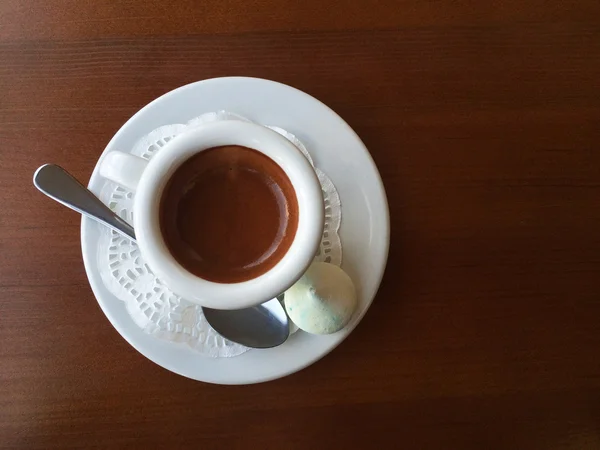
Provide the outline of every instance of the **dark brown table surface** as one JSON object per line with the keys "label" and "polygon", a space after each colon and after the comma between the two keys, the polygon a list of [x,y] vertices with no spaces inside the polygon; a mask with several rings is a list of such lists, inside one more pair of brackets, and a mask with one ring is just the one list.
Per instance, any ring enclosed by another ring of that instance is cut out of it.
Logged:
{"label": "dark brown table surface", "polygon": [[[600,2],[544,0],[453,1],[393,0],[220,0],[199,2],[190,0],[4,0],[0,2],[0,428],[0,448],[346,448],[350,447],[472,449],[600,449]],[[387,272],[374,304],[356,331],[332,354],[300,373],[261,385],[228,387],[204,384],[172,374],[142,357],[116,333],[97,305],[87,281],[81,258],[78,216],[34,191],[30,179],[35,168],[46,161],[63,165],[85,182],[108,140],[133,113],[159,95],[195,80],[228,75],[264,77],[295,86],[324,101],[348,121],[365,142],[381,171],[390,203],[392,241]]]}

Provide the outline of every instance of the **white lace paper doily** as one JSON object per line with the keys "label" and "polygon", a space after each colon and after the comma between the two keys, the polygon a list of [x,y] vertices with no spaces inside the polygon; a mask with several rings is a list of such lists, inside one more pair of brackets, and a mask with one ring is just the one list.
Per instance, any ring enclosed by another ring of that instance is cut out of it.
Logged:
{"label": "white lace paper doily", "polygon": [[[184,343],[201,354],[214,357],[234,357],[250,349],[223,338],[210,327],[203,315],[201,307],[182,298],[171,291],[154,275],[144,261],[136,243],[116,232],[103,226],[98,244],[98,270],[105,285],[112,294],[125,303],[128,312],[135,323],[146,332],[158,338],[174,342]],[[326,174],[315,168],[322,187],[325,206],[325,220],[323,236],[315,261],[323,261],[341,265],[342,259],[342,249],[338,232],[341,222],[341,204],[336,188]],[[129,152],[148,160],[175,136],[187,130],[209,122],[224,120],[250,120],[233,113],[220,111],[204,114],[191,120],[186,124],[176,124],[159,127],[140,139]],[[133,201],[134,193],[109,181],[105,181],[100,194],[101,200],[129,223],[133,223]],[[267,126],[285,137],[298,147],[314,167],[312,158],[303,143],[294,135],[278,127]]]}

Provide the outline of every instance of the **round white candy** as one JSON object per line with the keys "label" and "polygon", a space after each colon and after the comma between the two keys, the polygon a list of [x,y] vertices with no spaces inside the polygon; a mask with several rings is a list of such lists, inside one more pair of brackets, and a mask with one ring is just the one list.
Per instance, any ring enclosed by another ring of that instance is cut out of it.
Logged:
{"label": "round white candy", "polygon": [[327,263],[317,262],[312,264],[300,280],[285,292],[284,302],[289,318],[301,329],[312,334],[329,334],[339,331],[348,323],[357,305],[355,286],[349,276],[340,267]]}

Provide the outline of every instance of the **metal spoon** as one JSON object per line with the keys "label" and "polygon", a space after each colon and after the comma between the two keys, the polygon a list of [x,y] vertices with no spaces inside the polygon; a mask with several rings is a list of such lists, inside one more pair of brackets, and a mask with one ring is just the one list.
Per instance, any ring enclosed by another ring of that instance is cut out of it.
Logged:
{"label": "metal spoon", "polygon": [[[209,324],[223,337],[237,343],[254,348],[269,348],[283,344],[289,336],[289,324],[287,314],[278,299],[273,299],[257,306],[238,310],[219,310],[208,308],[203,308],[203,312]],[[36,188],[51,198],[74,210],[111,228],[135,241],[135,233],[133,227],[118,216],[104,204],[91,192],[60,166],[52,164],[46,164],[37,169],[33,178],[33,182]]]}
{"label": "metal spoon", "polygon": [[290,335],[288,316],[280,301],[283,295],[254,307],[237,310],[220,310],[203,307],[203,313],[209,324],[221,335],[234,342],[253,348],[270,348],[284,343]]}

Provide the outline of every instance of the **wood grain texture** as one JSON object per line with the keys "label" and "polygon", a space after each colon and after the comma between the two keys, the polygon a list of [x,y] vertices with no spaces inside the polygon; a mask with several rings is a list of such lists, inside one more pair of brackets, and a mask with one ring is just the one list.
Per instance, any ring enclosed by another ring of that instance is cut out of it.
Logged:
{"label": "wood grain texture", "polygon": [[491,24],[532,21],[593,21],[600,13],[600,3],[591,1],[565,2],[542,0],[509,0],[482,2],[475,0],[437,0],[429,1],[407,0],[305,0],[301,1],[289,0],[222,0],[210,2],[191,0],[4,0],[0,4],[0,39],[58,39],[185,35],[194,34],[215,34],[266,31],[321,31],[357,29],[377,29],[403,26],[414,27],[426,26]]}
{"label": "wood grain texture", "polygon": [[[383,447],[463,449],[594,449],[600,447],[600,209],[597,205],[600,194],[600,9],[597,1],[464,2],[381,1],[365,3],[226,0],[196,7],[196,2],[142,1],[7,0],[0,3],[0,427],[0,448],[305,448]],[[114,331],[95,303],[84,272],[79,247],[79,217],[43,197],[31,186],[32,171],[46,161],[63,165],[86,181],[99,154],[115,132],[135,111],[159,95],[191,81],[225,75],[259,76],[291,84],[319,98],[343,116],[365,141],[380,169],[388,193],[392,224],[392,248],[384,282],[371,310],[349,339],[325,359],[298,374],[259,386],[223,387],[193,382],[163,370],[138,354]]]}

